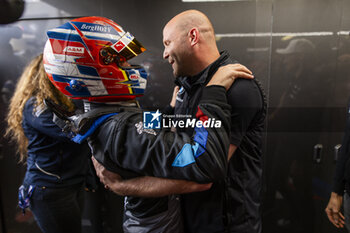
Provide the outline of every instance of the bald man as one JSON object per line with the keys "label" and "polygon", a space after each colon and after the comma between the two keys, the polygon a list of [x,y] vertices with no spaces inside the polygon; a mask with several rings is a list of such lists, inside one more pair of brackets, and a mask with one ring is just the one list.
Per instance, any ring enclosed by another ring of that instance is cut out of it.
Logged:
{"label": "bald man", "polygon": [[[264,121],[266,112],[264,95],[256,80],[248,80],[238,79],[227,93],[228,101],[232,108],[231,115],[231,122],[230,149],[229,147],[227,177],[214,182],[211,188],[206,191],[182,195],[181,199],[184,222],[185,232],[225,232],[256,233],[261,232],[260,201],[262,166],[262,154],[261,150]],[[188,10],[177,15],[168,22],[163,30],[163,36],[164,50],[163,57],[171,64],[177,84],[181,87],[176,97],[174,114],[195,114],[203,88],[209,81],[218,68],[227,64],[236,63],[230,59],[228,52],[219,53],[216,43],[214,29],[207,16],[196,10]],[[176,128],[180,132],[185,132],[189,135],[193,133],[193,128]],[[241,68],[237,63],[237,69]]]}
{"label": "bald man", "polygon": [[[225,174],[227,169],[227,177],[219,176],[213,179],[214,184],[200,185],[193,182],[146,177],[130,180],[126,182],[121,180],[119,176],[108,171],[95,162],[97,172],[102,182],[115,192],[122,195],[131,195],[151,197],[158,197],[173,194],[196,192],[181,197],[183,218],[185,223],[185,229],[181,230],[181,221],[177,232],[243,232],[260,232],[261,228],[259,209],[260,204],[259,199],[261,171],[261,137],[265,113],[264,100],[262,92],[256,81],[245,81],[238,78],[228,92],[228,100],[233,109],[231,113],[231,143],[228,155],[217,154],[217,158],[227,158],[228,163],[223,167],[216,167],[212,174]],[[203,13],[191,9],[176,16],[168,22],[163,31],[164,52],[163,56],[172,66],[174,75],[177,83],[181,88],[173,97],[172,105],[175,114],[188,115],[195,115],[203,89],[218,70],[223,74],[222,66],[226,65],[235,77],[248,77],[251,72],[245,67],[232,61],[227,52],[219,53],[216,44],[214,30],[209,20]],[[192,135],[194,128],[179,128],[176,130]],[[167,198],[174,201],[174,195]],[[186,172],[185,166],[182,172]]]}

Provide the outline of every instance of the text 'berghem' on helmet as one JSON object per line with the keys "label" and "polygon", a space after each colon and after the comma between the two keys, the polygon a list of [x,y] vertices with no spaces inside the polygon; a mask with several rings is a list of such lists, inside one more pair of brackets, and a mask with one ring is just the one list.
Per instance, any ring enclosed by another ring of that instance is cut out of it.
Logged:
{"label": "text 'berghem' on helmet", "polygon": [[46,72],[50,80],[61,92],[69,97],[77,99],[84,99],[94,102],[111,102],[131,100],[138,96],[142,96],[146,87],[147,74],[144,68],[134,65],[130,65],[127,61],[145,51],[145,48],[136,40],[132,34],[123,30],[122,27],[113,21],[103,17],[85,17],[72,20],[56,28],[52,29],[47,32],[48,38],[44,50],[44,64]]}

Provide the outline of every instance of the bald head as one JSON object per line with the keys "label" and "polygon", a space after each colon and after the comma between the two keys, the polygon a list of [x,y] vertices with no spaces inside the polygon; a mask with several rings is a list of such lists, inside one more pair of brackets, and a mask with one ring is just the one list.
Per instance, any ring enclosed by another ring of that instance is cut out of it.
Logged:
{"label": "bald head", "polygon": [[220,55],[216,45],[214,30],[210,21],[206,15],[199,11],[195,10],[189,10],[181,13],[172,18],[166,25],[163,30],[163,39],[164,47],[163,58],[168,60],[168,61],[172,66],[175,76],[188,76],[195,75],[217,59]]}
{"label": "bald head", "polygon": [[167,24],[164,29],[168,27],[174,27],[179,34],[186,34],[193,28],[198,28],[198,29],[205,41],[215,42],[215,36],[214,29],[210,21],[207,16],[203,13],[197,10],[187,10],[177,15],[170,20]]}

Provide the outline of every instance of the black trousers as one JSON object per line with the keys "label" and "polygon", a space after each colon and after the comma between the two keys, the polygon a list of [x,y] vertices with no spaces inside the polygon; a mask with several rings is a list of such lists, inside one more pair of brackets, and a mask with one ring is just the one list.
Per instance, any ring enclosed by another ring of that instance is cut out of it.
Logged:
{"label": "black trousers", "polygon": [[36,187],[30,200],[30,208],[34,215],[35,219],[41,230],[45,233],[81,233],[82,226],[81,225],[81,219],[84,197],[84,193],[82,184],[77,186],[64,188],[52,188]]}

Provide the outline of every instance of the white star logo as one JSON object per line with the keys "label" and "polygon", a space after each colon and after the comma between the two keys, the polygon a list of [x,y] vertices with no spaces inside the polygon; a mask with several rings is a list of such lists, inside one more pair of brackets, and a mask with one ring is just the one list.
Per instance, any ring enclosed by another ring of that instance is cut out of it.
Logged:
{"label": "white star logo", "polygon": [[156,112],[157,113],[153,113],[151,114],[153,117],[151,121],[152,123],[155,119],[159,120],[159,116],[163,115],[159,112],[159,108]]}

